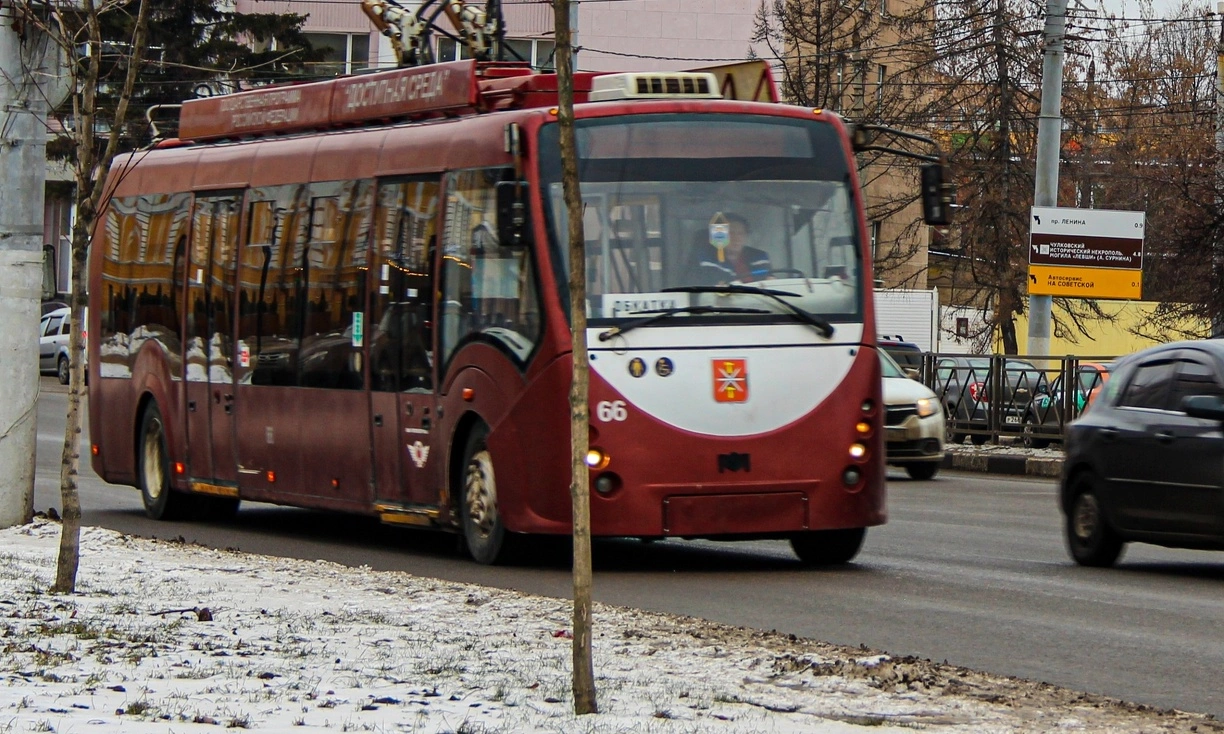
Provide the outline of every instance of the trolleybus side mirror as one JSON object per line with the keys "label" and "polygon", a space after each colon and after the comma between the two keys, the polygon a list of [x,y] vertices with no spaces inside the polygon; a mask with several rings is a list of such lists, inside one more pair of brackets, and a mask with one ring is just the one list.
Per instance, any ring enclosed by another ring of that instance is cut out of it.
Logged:
{"label": "trolleybus side mirror", "polygon": [[501,181],[496,184],[497,217],[499,242],[502,246],[517,247],[525,246],[528,241],[528,228],[526,199],[526,183],[522,181]]}
{"label": "trolleybus side mirror", "polygon": [[950,225],[952,209],[955,202],[955,191],[953,185],[946,180],[946,172],[942,163],[931,163],[921,166],[920,173],[921,196],[924,222],[929,225],[938,226]]}

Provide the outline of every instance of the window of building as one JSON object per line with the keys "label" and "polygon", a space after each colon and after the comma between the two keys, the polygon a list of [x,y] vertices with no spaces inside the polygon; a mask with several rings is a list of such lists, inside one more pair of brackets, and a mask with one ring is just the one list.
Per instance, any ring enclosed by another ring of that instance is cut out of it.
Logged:
{"label": "window of building", "polygon": [[[550,39],[520,39],[507,38],[505,42],[507,49],[505,56],[507,61],[526,61],[536,69],[553,69],[554,63],[555,42]],[[448,37],[442,36],[438,38],[436,55],[439,62],[453,61],[471,58],[472,54],[467,47]]]}
{"label": "window of building", "polygon": [[880,12],[881,16],[886,18],[890,16],[888,0],[880,0]]}
{"label": "window of building", "polygon": [[877,107],[882,107],[884,99],[884,89],[887,72],[887,67],[884,65],[879,65],[877,72],[877,92],[876,97]]}
{"label": "window of building", "polygon": [[370,64],[370,35],[366,33],[306,33],[305,35],[315,49],[325,51],[324,60],[311,65],[312,70],[320,74],[340,75],[349,74],[368,68]]}
{"label": "window of building", "polygon": [[874,221],[870,223],[870,244],[872,257],[875,258],[881,238],[882,227],[882,223],[878,221]]}

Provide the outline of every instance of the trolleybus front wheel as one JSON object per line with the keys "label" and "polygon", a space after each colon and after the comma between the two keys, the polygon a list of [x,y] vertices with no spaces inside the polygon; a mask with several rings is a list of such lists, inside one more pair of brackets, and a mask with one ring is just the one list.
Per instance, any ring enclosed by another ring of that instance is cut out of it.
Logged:
{"label": "trolleybus front wheel", "polygon": [[852,560],[860,550],[866,534],[866,528],[800,532],[790,536],[790,543],[793,550],[803,564],[809,566],[822,566],[844,564]]}
{"label": "trolleybus front wheel", "polygon": [[486,444],[487,428],[482,424],[473,428],[467,442],[461,478],[462,484],[460,511],[462,530],[468,552],[476,562],[489,565],[507,561],[510,540],[500,518],[493,458]]}
{"label": "trolleybus front wheel", "polygon": [[156,402],[150,402],[144,411],[139,438],[139,482],[146,514],[152,519],[165,520],[176,519],[183,516],[189,499],[186,495],[173,491],[170,487],[169,461],[164,422]]}

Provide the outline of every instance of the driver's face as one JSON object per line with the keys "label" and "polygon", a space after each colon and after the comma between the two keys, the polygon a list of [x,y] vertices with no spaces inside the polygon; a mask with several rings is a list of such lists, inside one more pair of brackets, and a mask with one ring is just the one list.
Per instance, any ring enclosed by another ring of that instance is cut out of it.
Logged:
{"label": "driver's face", "polygon": [[748,240],[748,235],[747,228],[741,223],[736,221],[732,221],[729,226],[729,236],[727,249],[731,254],[738,255],[742,250]]}

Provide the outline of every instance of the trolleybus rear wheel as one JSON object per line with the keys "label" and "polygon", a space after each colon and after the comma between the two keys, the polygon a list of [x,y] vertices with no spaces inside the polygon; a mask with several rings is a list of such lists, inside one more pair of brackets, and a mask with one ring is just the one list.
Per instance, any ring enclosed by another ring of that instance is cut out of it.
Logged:
{"label": "trolleybus rear wheel", "polygon": [[791,547],[802,563],[809,566],[822,566],[844,564],[852,560],[860,550],[865,537],[866,528],[846,529],[802,532],[791,535],[790,540]]}
{"label": "trolleybus rear wheel", "polygon": [[491,564],[506,561],[507,534],[501,520],[499,511],[493,458],[486,444],[487,429],[483,424],[474,428],[467,441],[461,478],[462,488],[460,511],[462,530],[468,552],[478,563]]}
{"label": "trolleybus rear wheel", "polygon": [[189,499],[186,495],[173,491],[170,487],[169,460],[165,427],[160,411],[155,402],[150,402],[143,414],[139,439],[139,482],[146,514],[152,519],[165,520],[176,519],[183,516]]}

